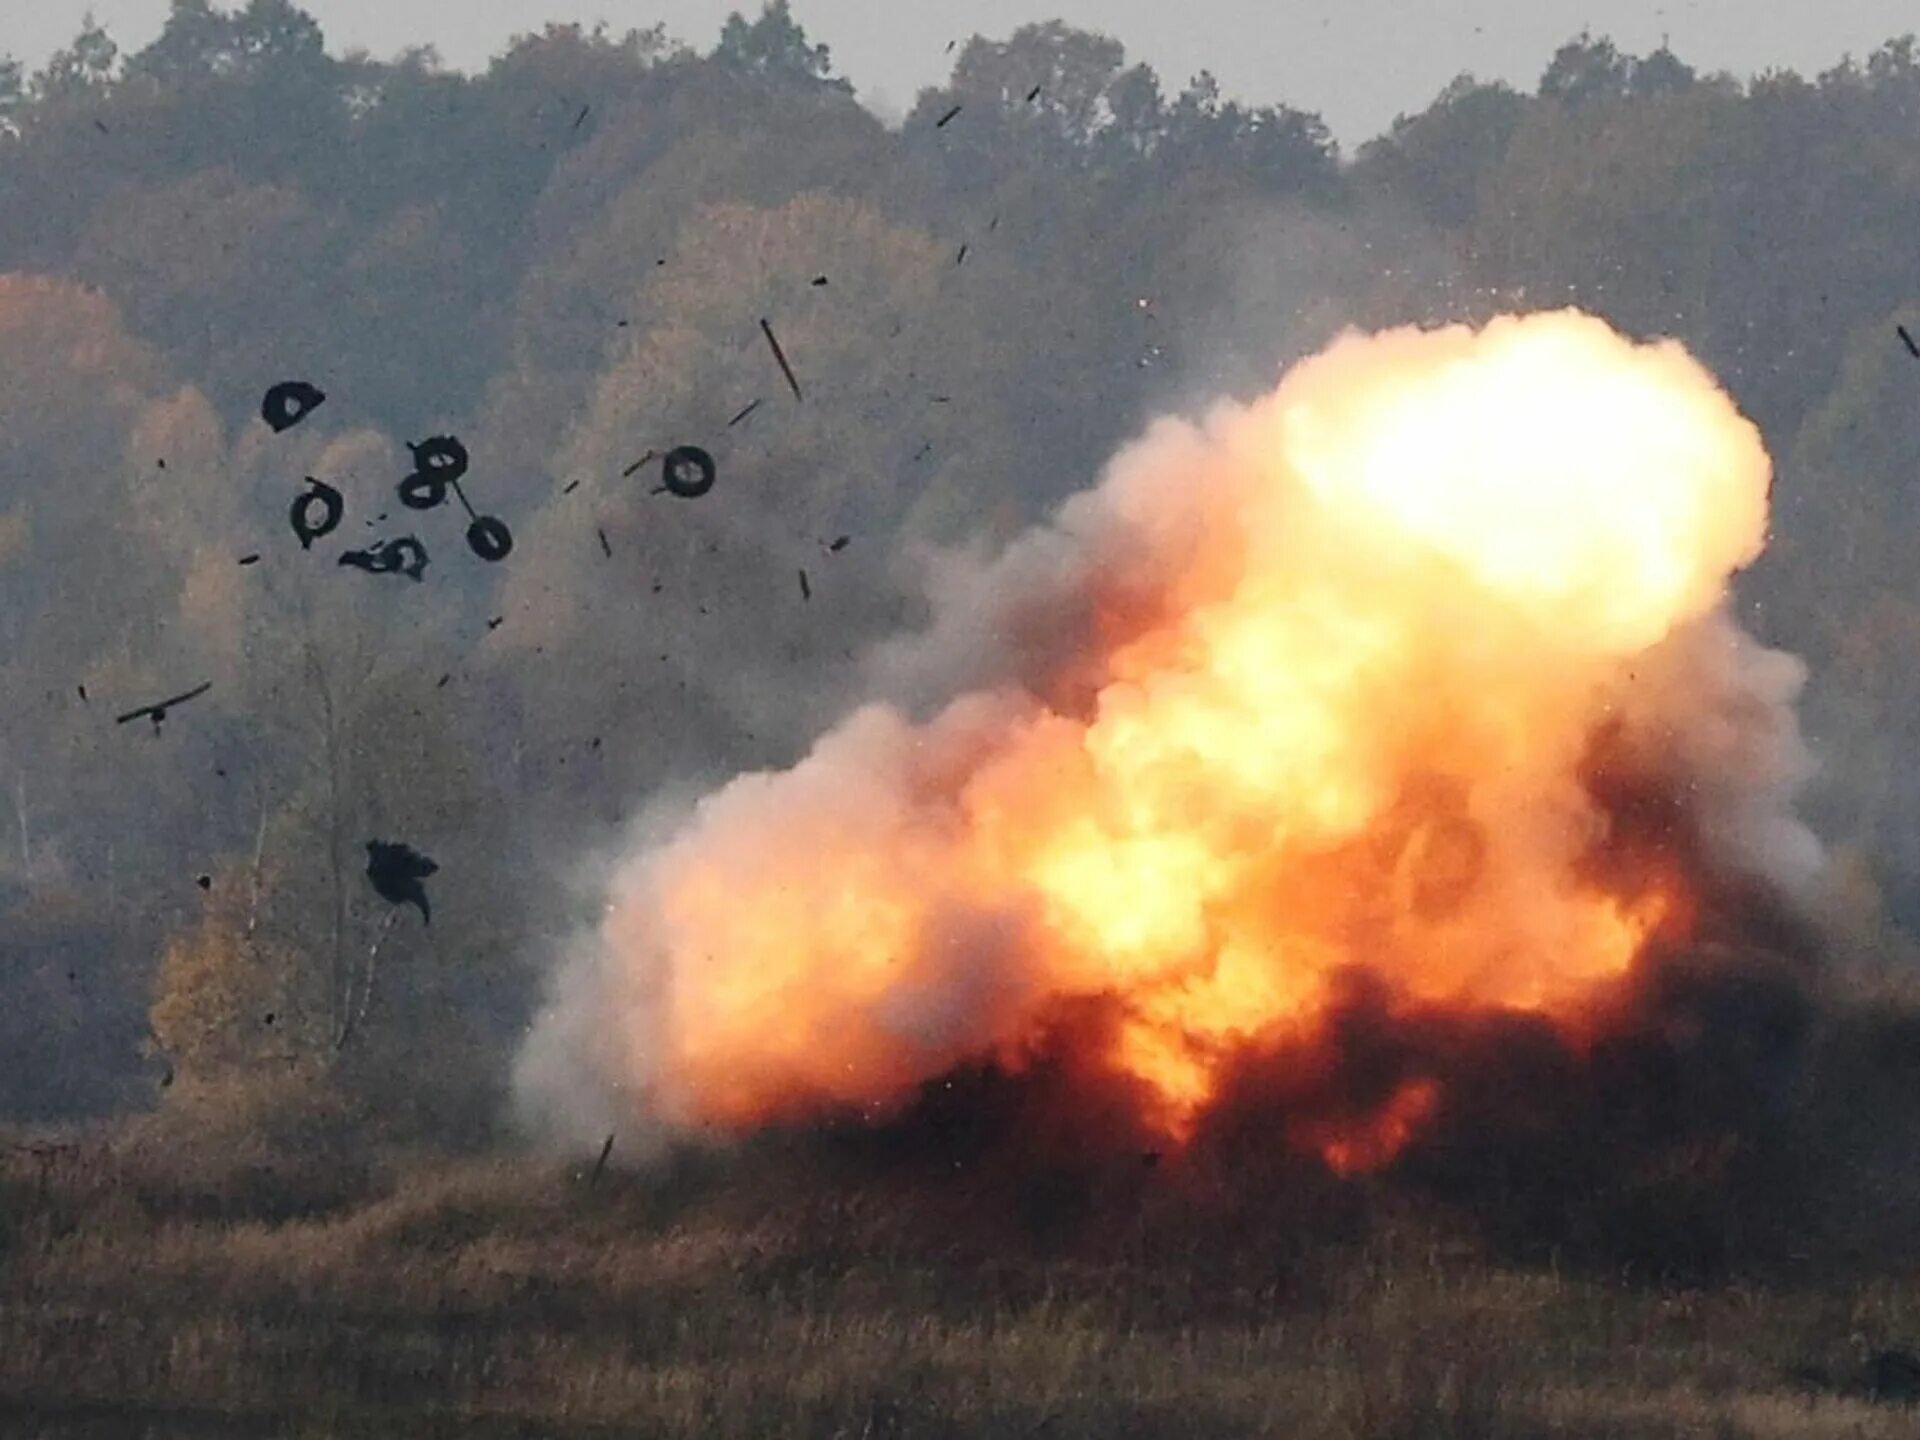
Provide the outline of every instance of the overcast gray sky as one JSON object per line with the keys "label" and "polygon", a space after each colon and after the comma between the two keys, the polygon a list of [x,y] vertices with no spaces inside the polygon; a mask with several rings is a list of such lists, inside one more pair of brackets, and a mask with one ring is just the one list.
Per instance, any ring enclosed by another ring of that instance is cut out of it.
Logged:
{"label": "overcast gray sky", "polygon": [[[1176,89],[1198,69],[1210,68],[1230,93],[1253,101],[1279,100],[1321,113],[1348,148],[1376,133],[1400,111],[1420,108],[1460,70],[1531,87],[1556,46],[1586,25],[1635,53],[1655,48],[1666,34],[1677,53],[1698,67],[1747,74],[1774,66],[1814,72],[1920,25],[1920,12],[1907,0],[1456,0],[949,0],[795,0],[795,12],[814,38],[830,43],[837,67],[883,108],[906,108],[917,89],[947,73],[946,42],[978,32],[999,38],[1023,22],[1056,17],[1115,35]],[[336,50],[360,46],[384,57],[413,42],[432,41],[451,65],[479,66],[511,36],[554,19],[605,20],[618,29],[664,21],[672,33],[705,49],[730,9],[759,10],[757,0],[333,0],[305,0]],[[0,50],[35,64],[74,34],[90,7],[124,47],[138,47],[158,32],[169,0],[0,0]]]}

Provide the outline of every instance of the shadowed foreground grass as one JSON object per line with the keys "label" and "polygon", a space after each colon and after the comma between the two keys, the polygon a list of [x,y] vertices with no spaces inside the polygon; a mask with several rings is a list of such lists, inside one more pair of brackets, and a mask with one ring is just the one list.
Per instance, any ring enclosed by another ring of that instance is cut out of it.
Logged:
{"label": "shadowed foreground grass", "polygon": [[[0,1153],[0,1432],[21,1436],[275,1437],[904,1436],[1759,1437],[1920,1435],[1920,1408],[1873,1398],[1848,1382],[1875,1349],[1920,1343],[1920,1276],[1803,1274],[1689,1290],[1638,1285],[1628,1277],[1505,1267],[1410,1220],[1370,1227],[1366,1236],[1225,1254],[1202,1235],[1177,1244],[1143,1220],[1090,1252],[1055,1243],[1013,1243],[969,1224],[961,1206],[928,1224],[903,1222],[911,1200],[856,1186],[805,1185],[794,1166],[695,1166],[649,1181],[522,1160],[389,1159],[356,1167],[301,1155],[226,1157],[219,1166],[125,1135]],[[1816,1365],[1833,1380],[1823,1388],[1794,1373]]]}

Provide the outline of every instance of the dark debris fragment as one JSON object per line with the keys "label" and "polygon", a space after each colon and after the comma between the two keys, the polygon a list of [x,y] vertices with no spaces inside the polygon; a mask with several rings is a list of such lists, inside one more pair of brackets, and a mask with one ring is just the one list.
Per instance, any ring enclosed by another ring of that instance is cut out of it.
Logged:
{"label": "dark debris fragment", "polygon": [[438,872],[438,864],[404,843],[372,840],[365,843],[369,858],[366,874],[377,893],[393,905],[413,904],[418,907],[426,924],[430,924],[430,906],[422,881]]}
{"label": "dark debris fragment", "polygon": [[288,381],[273,385],[264,395],[261,407],[261,417],[276,434],[294,427],[326,399],[325,393],[306,381]]}
{"label": "dark debris fragment", "polygon": [[804,401],[799,383],[785,353],[773,331],[768,320],[763,317],[759,323],[765,337],[781,370],[794,394],[797,401]]}
{"label": "dark debris fragment", "polygon": [[491,563],[505,559],[513,551],[514,543],[512,534],[504,522],[493,516],[474,516],[467,530],[466,538],[470,548],[480,558]]}
{"label": "dark debris fragment", "polygon": [[[303,548],[310,550],[314,541],[330,533],[339,526],[344,513],[344,498],[338,489],[313,477],[306,477],[308,490],[295,497],[289,509],[290,523]],[[321,513],[317,520],[312,513],[316,505]]]}
{"label": "dark debris fragment", "polygon": [[157,733],[169,710],[173,707],[194,699],[211,689],[213,682],[207,681],[194,688],[150,705],[142,706],[118,716],[115,723],[124,724],[143,716],[150,717]]}
{"label": "dark debris fragment", "polygon": [[663,489],[679,498],[697,498],[710,491],[715,482],[717,471],[713,457],[701,447],[687,445],[674,448],[662,460]]}
{"label": "dark debris fragment", "polygon": [[417,582],[421,580],[430,560],[425,548],[417,538],[409,535],[378,542],[365,550],[352,550],[342,553],[338,564],[361,569],[372,574],[402,574]]}
{"label": "dark debris fragment", "polygon": [[449,487],[457,488],[457,482],[467,473],[470,463],[469,451],[456,436],[432,436],[419,443],[407,443],[414,460],[414,472],[401,482],[398,488],[399,499],[410,509],[434,509],[445,502]]}

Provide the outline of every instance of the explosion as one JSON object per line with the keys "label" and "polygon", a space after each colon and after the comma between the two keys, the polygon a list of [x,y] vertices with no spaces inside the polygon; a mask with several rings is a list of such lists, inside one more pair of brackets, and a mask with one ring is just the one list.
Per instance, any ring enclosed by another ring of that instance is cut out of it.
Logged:
{"label": "explosion", "polygon": [[567,963],[519,1067],[528,1113],[585,1141],[642,1116],[671,1133],[729,1133],[841,1114],[885,1121],[955,1067],[989,1064],[1010,1075],[1061,1058],[1125,1096],[1138,1131],[1173,1149],[1188,1144],[1257,1062],[1278,1077],[1273,1143],[1312,1152],[1341,1175],[1385,1167],[1454,1101],[1444,1067],[1413,1060],[1362,1083],[1342,1074],[1342,1026],[1358,993],[1389,1024],[1522,1017],[1546,1026],[1574,1056],[1604,1043],[1648,957],[1728,940],[1727,876],[1777,890],[1805,880],[1819,854],[1787,803],[1805,765],[1791,711],[1801,667],[1749,639],[1727,611],[1728,581],[1764,544],[1770,464],[1756,429],[1677,343],[1634,344],[1587,315],[1564,311],[1440,329],[1344,335],[1252,405],[1220,404],[1199,424],[1163,419],[1113,461],[1103,480],[989,563],[949,556],[934,578],[932,627],[878,656],[874,693],[787,772],[739,776],[618,867],[603,927]]}

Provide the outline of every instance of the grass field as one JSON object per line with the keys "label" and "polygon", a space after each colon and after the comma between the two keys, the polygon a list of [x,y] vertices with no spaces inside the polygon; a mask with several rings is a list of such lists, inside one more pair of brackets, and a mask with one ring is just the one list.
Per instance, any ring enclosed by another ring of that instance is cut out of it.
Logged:
{"label": "grass field", "polygon": [[1862,1437],[1920,1436],[1920,1407],[1871,1392],[1876,1351],[1920,1344],[1920,1276],[1807,1265],[1687,1289],[1596,1269],[1498,1263],[1464,1234],[1356,1196],[1368,1219],[1338,1235],[1290,1233],[1277,1205],[1270,1243],[1249,1246],[1136,1205],[1119,1224],[1050,1230],[993,1210],[992,1193],[819,1179],[817,1163],[796,1153],[684,1164],[648,1179],[527,1159],[408,1156],[337,1162],[310,1150],[206,1158],[162,1131],[125,1127],[100,1136],[13,1138],[0,1169],[0,1434],[44,1437],[799,1436]]}

